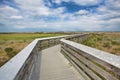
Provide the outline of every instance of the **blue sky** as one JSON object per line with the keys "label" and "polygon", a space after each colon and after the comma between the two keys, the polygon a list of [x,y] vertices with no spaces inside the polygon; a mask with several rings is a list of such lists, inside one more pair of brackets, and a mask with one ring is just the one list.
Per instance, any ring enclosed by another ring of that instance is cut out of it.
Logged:
{"label": "blue sky", "polygon": [[25,32],[52,31],[120,31],[120,0],[0,0],[0,32]]}

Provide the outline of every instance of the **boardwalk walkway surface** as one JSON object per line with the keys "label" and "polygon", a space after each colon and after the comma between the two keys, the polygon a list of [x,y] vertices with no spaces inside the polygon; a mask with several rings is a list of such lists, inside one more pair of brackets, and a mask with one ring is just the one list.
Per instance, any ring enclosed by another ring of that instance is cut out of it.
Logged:
{"label": "boardwalk walkway surface", "polygon": [[76,71],[70,64],[66,59],[60,52],[60,45],[56,45],[58,46],[54,46],[49,48],[42,51],[41,64],[40,71],[41,69],[40,74],[40,80],[83,80],[82,76],[81,78],[80,76]]}

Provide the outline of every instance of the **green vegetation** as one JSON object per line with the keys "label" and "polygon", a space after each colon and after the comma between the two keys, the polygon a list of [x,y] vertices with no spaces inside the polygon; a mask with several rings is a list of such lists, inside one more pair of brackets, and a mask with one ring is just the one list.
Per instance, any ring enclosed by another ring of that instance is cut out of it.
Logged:
{"label": "green vegetation", "polygon": [[103,40],[104,38],[104,36],[99,34],[95,35],[97,34],[91,34],[89,39],[86,40],[82,43],[88,46],[95,47],[99,46],[98,45],[97,42]]}
{"label": "green vegetation", "polygon": [[10,58],[11,58],[19,52],[14,51],[13,48],[9,47],[6,47],[8,48],[4,48],[6,49],[4,50]]}
{"label": "green vegetation", "polygon": [[104,44],[103,42],[103,47],[110,48],[111,47],[109,42],[105,42]]}
{"label": "green vegetation", "polygon": [[36,38],[42,38],[46,37],[61,36],[65,34],[63,33],[8,33],[4,34],[0,34],[0,66],[1,66],[10,59],[14,56],[26,46],[33,40]]}
{"label": "green vegetation", "polygon": [[5,51],[8,53],[13,51],[13,48],[7,47],[9,48],[5,48]]}
{"label": "green vegetation", "polygon": [[14,34],[10,33],[11,34],[0,34],[0,40],[28,40],[28,39],[32,40],[36,38],[42,38],[46,37],[59,36],[64,34],[56,33],[58,34],[52,33],[18,33]]}
{"label": "green vegetation", "polygon": [[98,33],[93,33],[89,36],[91,37],[86,40],[82,42],[82,44],[95,48],[108,52],[112,53],[113,54],[120,55],[120,33],[102,33],[96,34]]}
{"label": "green vegetation", "polygon": [[112,40],[111,43],[114,45],[120,45],[120,42],[116,40]]}

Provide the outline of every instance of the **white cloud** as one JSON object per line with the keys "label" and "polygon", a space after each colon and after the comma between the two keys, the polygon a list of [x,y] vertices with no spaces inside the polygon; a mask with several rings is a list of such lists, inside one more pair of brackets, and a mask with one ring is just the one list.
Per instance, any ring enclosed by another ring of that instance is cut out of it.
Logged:
{"label": "white cloud", "polygon": [[[5,6],[1,8],[0,7],[1,14],[0,12],[0,17],[3,16],[5,17],[0,18],[0,22],[1,22],[9,26],[13,26],[16,29],[21,29],[32,28],[30,29],[36,28],[40,29],[41,28],[45,28],[57,30],[68,31],[84,30],[84,31],[109,30],[113,30],[118,28],[120,24],[119,25],[120,21],[120,7],[119,3],[120,1],[118,0],[114,3],[113,0],[108,0],[104,1],[106,2],[104,6],[103,5],[99,7],[96,9],[96,13],[92,13],[91,11],[84,10],[82,9],[77,12],[70,14],[72,13],[63,13],[66,11],[66,7],[61,7],[53,9],[45,6],[43,0],[16,0],[16,1],[19,5],[21,9],[19,11],[14,8],[13,8],[9,6]],[[63,1],[67,2],[71,1],[84,6],[95,5],[99,4],[101,0],[54,0],[55,2],[59,4]],[[43,18],[51,16],[59,18],[59,20],[51,21],[51,23],[48,19],[48,21],[45,21]],[[35,16],[40,16],[41,19],[37,18],[35,21]],[[7,15],[7,19],[6,17]],[[41,17],[42,15],[42,19]],[[19,20],[16,20],[17,19]]]}
{"label": "white cloud", "polygon": [[46,7],[40,7],[36,9],[36,13],[39,15],[43,15],[48,16],[50,13],[49,9]]}
{"label": "white cloud", "polygon": [[107,0],[105,1],[106,5],[107,6],[102,6],[97,9],[98,13],[103,13],[98,17],[103,20],[108,20],[106,21],[110,20],[120,18],[120,13],[119,15],[120,11],[120,7],[119,3],[120,5],[120,0]]}
{"label": "white cloud", "polygon": [[8,12],[18,12],[18,10],[9,6],[2,6],[4,7],[0,7],[0,11],[3,11],[7,13]]}
{"label": "white cloud", "polygon": [[[28,1],[30,0],[17,0],[17,3],[19,3],[21,7],[22,10],[22,14],[25,14],[23,15],[29,18],[30,17],[31,18],[33,16],[37,16],[35,15],[40,16],[52,16],[50,15],[54,16],[57,16],[65,10],[65,8],[61,7],[60,8],[52,9],[49,8],[44,5],[45,4],[43,0],[34,0],[36,1],[32,0]],[[56,1],[58,2],[60,0]]]}
{"label": "white cloud", "polygon": [[53,0],[54,3],[60,4],[62,1],[67,2],[72,1],[70,0]]}
{"label": "white cloud", "polygon": [[22,16],[12,16],[9,18],[16,19],[22,19],[24,17]]}
{"label": "white cloud", "polygon": [[51,13],[55,15],[59,16],[59,14],[62,14],[65,10],[65,8],[63,7],[59,7],[61,8],[54,9],[52,10],[51,8]]}
{"label": "white cloud", "polygon": [[101,0],[70,0],[76,3],[77,4],[85,6],[88,5],[95,5],[99,4]]}
{"label": "white cloud", "polygon": [[0,7],[0,11],[1,17],[0,16],[1,19],[8,18],[12,15],[15,15],[19,13],[19,10],[16,9],[12,7],[5,5],[7,6]]}
{"label": "white cloud", "polygon": [[105,5],[110,9],[115,10],[119,10],[120,12],[120,0],[108,0],[104,1],[108,4]]}
{"label": "white cloud", "polygon": [[[59,16],[60,13],[61,15],[62,11],[63,13],[65,9],[62,7],[55,9],[50,9],[44,6],[45,7],[40,7],[36,9],[36,11],[37,15],[44,16],[51,16],[49,15]],[[34,12],[34,14],[35,14],[35,13]]]}
{"label": "white cloud", "polygon": [[60,4],[62,1],[63,0],[53,0],[55,3]]}
{"label": "white cloud", "polygon": [[67,2],[71,1],[76,3],[76,4],[85,6],[90,5],[95,5],[100,3],[102,1],[100,0],[51,0],[55,3],[60,4],[62,1]]}
{"label": "white cloud", "polygon": [[101,6],[100,8],[99,6],[97,10],[100,12],[108,12],[108,10],[106,6]]}
{"label": "white cloud", "polygon": [[[75,20],[73,19],[65,21],[65,20],[51,22],[47,22],[43,20],[35,21],[30,21],[32,20],[26,21],[24,21],[26,23],[23,23],[23,21],[21,21],[20,22],[18,21],[12,23],[12,24],[17,23],[16,26],[16,30],[18,27],[18,29],[33,28],[39,28],[37,29],[42,28],[48,28],[49,29],[50,28],[58,31],[59,30],[66,31],[70,31],[83,30],[87,31],[88,30],[92,30],[90,31],[95,30],[101,30],[100,23],[102,22],[99,22],[97,18],[93,16],[92,17],[86,16],[82,16],[80,17],[81,16],[77,17],[76,16]],[[72,14],[71,17],[73,17]]]}
{"label": "white cloud", "polygon": [[43,0],[18,0],[16,1],[20,6],[21,8],[28,9],[33,9],[37,7],[42,6],[44,5]]}
{"label": "white cloud", "polygon": [[90,12],[86,10],[78,10],[80,11],[76,12],[76,14],[81,15],[88,14]]}

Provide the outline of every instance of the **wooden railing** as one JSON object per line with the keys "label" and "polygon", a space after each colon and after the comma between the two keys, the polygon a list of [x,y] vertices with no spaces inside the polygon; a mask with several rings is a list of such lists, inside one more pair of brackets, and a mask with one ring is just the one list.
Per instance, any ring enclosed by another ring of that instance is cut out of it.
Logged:
{"label": "wooden railing", "polygon": [[32,42],[20,52],[14,57],[4,65],[0,68],[0,80],[39,80],[40,70],[41,54],[41,50],[45,49],[58,44],[61,43],[61,53],[65,54],[64,55],[75,67],[86,80],[120,80],[120,57],[118,56],[113,55],[106,52],[94,49],[77,43],[75,42],[79,42],[83,41],[89,37],[89,34],[77,34],[75,35],[64,36],[54,37],[44,38],[36,39]]}
{"label": "wooden railing", "polygon": [[82,35],[84,34],[78,34],[76,35],[70,35],[64,36],[54,37],[42,38],[36,39],[33,41],[26,47],[14,57],[10,60],[4,65],[0,68],[0,80],[38,80],[40,76],[39,77],[40,73],[40,68],[41,54],[41,50],[42,50],[49,47],[56,45],[60,43],[60,39],[64,38],[68,38],[73,37],[71,38]]}
{"label": "wooden railing", "polygon": [[80,43],[90,37],[91,36],[87,33],[85,34],[80,34],[82,35],[78,34],[68,37],[65,37],[66,40],[74,41],[75,42]]}
{"label": "wooden railing", "polygon": [[85,79],[86,80],[120,80],[120,56],[117,56],[103,51],[92,48],[81,44],[75,43],[75,42],[63,39],[61,41],[61,52],[74,66]]}

